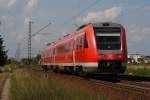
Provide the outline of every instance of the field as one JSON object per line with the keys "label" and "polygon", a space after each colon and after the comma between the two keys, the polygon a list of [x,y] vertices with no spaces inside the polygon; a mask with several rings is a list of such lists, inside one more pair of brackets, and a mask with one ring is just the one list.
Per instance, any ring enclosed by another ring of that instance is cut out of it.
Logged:
{"label": "field", "polygon": [[107,99],[103,96],[98,94],[90,93],[89,91],[83,90],[79,87],[75,86],[68,86],[66,85],[62,82],[58,80],[53,80],[45,78],[40,75],[36,74],[31,71],[29,71],[26,69],[19,69],[15,71],[14,71],[12,75],[11,82],[11,88],[10,92],[11,94],[10,96],[11,100],[105,100]]}
{"label": "field", "polygon": [[[75,77],[77,76],[72,76],[60,74],[51,73],[47,78],[45,73],[44,75],[43,72],[40,72],[34,71],[29,68],[22,68],[16,67],[14,68],[9,65],[10,66],[6,66],[6,71],[2,73],[0,73],[0,92],[1,92],[5,81],[8,75],[8,72],[12,73],[11,78],[11,79],[10,100],[106,100],[110,97],[105,96],[107,95],[103,95],[101,91],[105,91],[104,94],[105,94],[106,90],[100,89],[95,89],[95,87],[91,86],[92,85],[85,82],[88,80],[86,80],[75,78],[76,81],[75,81],[70,78],[69,79],[69,80],[64,77],[68,76],[71,77]],[[133,65],[128,67],[125,73],[126,74],[142,76],[146,76],[150,77],[150,67],[148,66],[141,66],[143,65],[137,66]]]}
{"label": "field", "polygon": [[138,76],[143,76],[150,77],[150,65],[132,65],[128,66],[128,67],[125,73],[126,74]]}

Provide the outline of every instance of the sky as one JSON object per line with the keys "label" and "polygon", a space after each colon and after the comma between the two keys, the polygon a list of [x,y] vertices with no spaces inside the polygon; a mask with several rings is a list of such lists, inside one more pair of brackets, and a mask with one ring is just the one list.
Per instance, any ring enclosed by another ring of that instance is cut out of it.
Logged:
{"label": "sky", "polygon": [[37,35],[32,38],[32,56],[34,56],[41,51],[41,50],[47,43],[55,41],[64,35],[69,33],[74,32],[77,27],[83,24],[94,22],[116,22],[122,24],[125,28],[127,37],[128,53],[138,53],[146,55],[150,55],[150,20],[149,22],[150,15],[149,11],[150,11],[150,0],[62,0],[7,0],[0,0],[0,19],[1,23],[0,28],[0,34],[4,38],[5,44],[4,42],[5,48],[8,52],[9,57],[15,57],[18,51],[17,48],[20,48],[20,57],[27,57],[28,51],[28,24],[29,20],[33,20],[32,29],[32,34],[34,34],[43,27],[49,23],[52,23],[48,27],[43,30]]}

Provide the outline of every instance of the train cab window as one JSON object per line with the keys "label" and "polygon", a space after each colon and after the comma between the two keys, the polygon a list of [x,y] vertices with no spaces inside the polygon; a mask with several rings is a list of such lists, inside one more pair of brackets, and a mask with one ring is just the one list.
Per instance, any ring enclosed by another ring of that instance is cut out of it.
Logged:
{"label": "train cab window", "polygon": [[88,43],[86,33],[84,36],[84,48],[88,48]]}
{"label": "train cab window", "polygon": [[99,28],[97,27],[95,28],[94,29],[95,35],[97,46],[98,49],[101,50],[105,51],[108,50],[115,51],[113,50],[117,51],[115,50],[120,50],[121,46],[121,32],[120,28],[116,27],[99,27]]}

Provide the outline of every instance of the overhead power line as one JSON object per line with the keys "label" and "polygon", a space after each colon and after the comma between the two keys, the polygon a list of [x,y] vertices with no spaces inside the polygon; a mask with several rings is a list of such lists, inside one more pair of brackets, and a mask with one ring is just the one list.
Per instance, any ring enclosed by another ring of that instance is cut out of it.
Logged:
{"label": "overhead power line", "polygon": [[97,3],[101,1],[102,0],[97,0],[91,4],[84,9],[79,12],[74,16],[73,17],[72,19],[76,18],[88,10],[92,7],[96,5]]}
{"label": "overhead power line", "polygon": [[64,24],[68,24],[66,23],[70,22],[85,12],[94,6],[101,1],[103,0],[97,0],[95,1],[91,4],[89,5],[85,8],[80,11],[75,15],[69,19],[68,19],[63,23],[59,25],[64,26]]}
{"label": "overhead power line", "polygon": [[137,12],[142,9],[145,8],[150,5],[150,1],[149,3],[146,3],[143,5],[134,9],[124,13],[121,15],[120,16],[120,17],[124,17]]}
{"label": "overhead power line", "polygon": [[45,29],[50,25],[51,25],[51,22],[49,22],[49,23],[36,32],[32,35],[30,36],[33,37],[37,35],[40,34],[41,31]]}

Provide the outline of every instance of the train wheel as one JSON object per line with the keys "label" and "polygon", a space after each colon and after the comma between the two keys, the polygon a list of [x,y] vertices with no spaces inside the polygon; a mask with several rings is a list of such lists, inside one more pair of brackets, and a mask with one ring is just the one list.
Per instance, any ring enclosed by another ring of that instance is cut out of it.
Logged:
{"label": "train wheel", "polygon": [[70,69],[70,73],[73,75],[77,74],[76,73],[73,66],[71,66]]}
{"label": "train wheel", "polygon": [[84,78],[88,78],[88,74],[85,72],[84,72],[82,67],[78,67],[77,70],[77,75],[79,75],[79,76]]}
{"label": "train wheel", "polygon": [[57,66],[55,66],[53,71],[57,73],[59,73],[59,67]]}
{"label": "train wheel", "polygon": [[43,71],[47,72],[48,71],[48,67],[46,66],[42,66]]}

